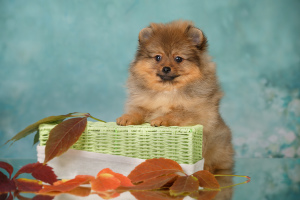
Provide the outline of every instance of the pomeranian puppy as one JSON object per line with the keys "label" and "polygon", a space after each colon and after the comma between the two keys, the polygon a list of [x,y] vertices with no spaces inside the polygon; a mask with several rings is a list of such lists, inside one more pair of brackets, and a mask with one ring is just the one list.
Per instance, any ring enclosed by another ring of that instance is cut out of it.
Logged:
{"label": "pomeranian puppy", "polygon": [[207,39],[201,30],[195,27],[192,22],[186,21],[176,21],[164,24],[151,23],[149,27],[142,29],[139,34],[139,45],[135,58],[131,64],[128,82],[129,95],[126,107],[126,113],[116,120],[117,124],[122,126],[131,125],[136,125],[148,122],[153,126],[186,126],[199,124],[203,125],[203,156],[205,160],[204,169],[212,171],[216,169],[230,169],[233,165],[233,155],[234,153],[231,141],[231,131],[224,122],[219,112],[219,104],[223,94],[220,88],[216,75],[216,68],[207,53]]}

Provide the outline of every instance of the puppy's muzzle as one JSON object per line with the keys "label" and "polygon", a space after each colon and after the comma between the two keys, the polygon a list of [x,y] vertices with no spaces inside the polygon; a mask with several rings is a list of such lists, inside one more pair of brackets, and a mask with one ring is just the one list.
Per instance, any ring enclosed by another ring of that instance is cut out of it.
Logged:
{"label": "puppy's muzzle", "polygon": [[162,68],[161,72],[156,75],[160,77],[162,81],[171,81],[177,77],[180,76],[173,73],[172,72],[171,68],[167,66],[166,66]]}
{"label": "puppy's muzzle", "polygon": [[163,67],[162,70],[163,73],[168,74],[170,71],[171,73],[171,68],[169,67]]}

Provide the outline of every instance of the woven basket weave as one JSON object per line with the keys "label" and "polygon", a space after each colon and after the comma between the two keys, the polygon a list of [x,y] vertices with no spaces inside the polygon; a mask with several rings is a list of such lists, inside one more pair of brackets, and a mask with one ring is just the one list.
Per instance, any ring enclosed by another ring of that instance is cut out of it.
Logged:
{"label": "woven basket weave", "polygon": [[[148,124],[129,126],[119,126],[112,122],[107,123],[99,122],[88,122],[86,129],[78,140],[71,148],[73,149],[99,153],[115,155],[144,159],[158,158],[162,157],[171,159],[176,161],[180,164],[193,164],[202,159],[202,132],[203,128],[201,125],[182,127],[153,127]],[[57,124],[43,124],[39,126],[40,138],[40,145],[45,146],[50,132]]]}

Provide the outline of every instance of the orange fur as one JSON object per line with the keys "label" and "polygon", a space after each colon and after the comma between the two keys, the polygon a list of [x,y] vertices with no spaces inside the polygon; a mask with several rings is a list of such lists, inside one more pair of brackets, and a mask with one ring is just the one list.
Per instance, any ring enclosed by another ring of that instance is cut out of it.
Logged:
{"label": "orange fur", "polygon": [[191,22],[181,21],[176,21],[166,24],[156,24],[152,23],[149,27],[142,30],[139,35],[139,47],[135,58],[130,67],[130,75],[128,81],[129,97],[126,106],[126,114],[117,119],[117,124],[122,125],[135,125],[148,122],[153,126],[183,126],[201,124],[204,126],[203,156],[205,159],[205,169],[212,171],[216,169],[230,169],[233,165],[233,156],[234,152],[231,142],[231,134],[230,130],[224,122],[219,113],[219,103],[223,95],[216,76],[215,65],[210,59],[207,53],[207,43],[206,38],[200,29],[195,28]]}

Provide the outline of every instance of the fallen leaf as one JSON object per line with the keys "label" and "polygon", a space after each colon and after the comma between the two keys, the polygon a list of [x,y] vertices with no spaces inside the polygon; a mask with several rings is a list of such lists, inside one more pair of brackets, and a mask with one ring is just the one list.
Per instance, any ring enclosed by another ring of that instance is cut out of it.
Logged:
{"label": "fallen leaf", "polygon": [[37,192],[42,189],[42,182],[37,180],[27,179],[23,178],[19,178],[14,180],[17,187],[19,191],[26,192]]}
{"label": "fallen leaf", "polygon": [[117,188],[121,185],[121,181],[113,175],[111,174],[106,173],[102,173],[93,180],[91,180],[91,188],[92,190],[97,192],[101,192],[109,190],[113,190]]}
{"label": "fallen leaf", "polygon": [[191,193],[195,191],[198,191],[199,187],[198,179],[192,176],[179,176],[172,186],[170,188],[170,194],[175,196],[180,195],[187,194]]}
{"label": "fallen leaf", "polygon": [[57,156],[59,156],[68,150],[79,138],[85,129],[87,124],[87,117],[83,117],[85,118],[74,118],[64,121],[56,126],[50,131],[48,141],[47,139],[45,150],[45,158],[44,163],[46,163],[52,159]]}
{"label": "fallen leaf", "polygon": [[14,181],[10,179],[4,174],[0,171],[0,193],[5,193],[10,192],[16,190],[16,187]]}
{"label": "fallen leaf", "polygon": [[131,191],[131,194],[138,200],[183,200],[184,197],[174,197],[170,196],[169,192],[168,190],[165,190],[161,191]]}
{"label": "fallen leaf", "polygon": [[221,187],[220,186],[218,182],[213,174],[206,170],[203,170],[196,172],[192,175],[197,178],[199,183],[200,187],[213,189],[217,189]]}
{"label": "fallen leaf", "polygon": [[[14,197],[11,192],[7,193],[9,195],[7,195],[5,200],[13,200],[14,198]],[[0,197],[1,197],[1,196],[0,195]],[[1,198],[1,200],[2,200],[2,199]]]}
{"label": "fallen leaf", "polygon": [[[46,123],[50,123],[60,121],[60,122],[65,119],[71,117],[73,117],[75,113],[70,113],[66,115],[50,116],[42,119],[33,124],[30,125],[23,130],[17,134],[12,138],[5,143],[6,144],[11,141],[12,143],[12,144],[18,140],[19,140],[34,132],[38,130],[40,124]],[[74,116],[85,116],[89,113],[81,113],[83,114],[78,114]]]}
{"label": "fallen leaf", "polygon": [[32,175],[35,178],[46,183],[53,184],[56,180],[57,182],[57,177],[54,173],[51,167],[47,165],[43,165],[42,163],[36,162],[38,163],[34,163],[28,164],[24,166],[14,175],[13,179],[16,179],[20,174],[24,173],[28,173]]}
{"label": "fallen leaf", "polygon": [[97,174],[97,178],[99,175],[100,177],[102,173],[103,174],[107,173],[112,175],[118,179],[119,181],[120,179],[120,186],[127,187],[133,186],[133,184],[132,184],[130,179],[123,175],[122,174],[113,172],[111,169],[107,168],[106,168],[102,170]]}
{"label": "fallen leaf", "polygon": [[0,162],[0,168],[4,169],[5,170],[9,173],[9,177],[10,179],[13,172],[13,169],[12,165],[11,165],[8,163],[1,161]]}
{"label": "fallen leaf", "polygon": [[149,179],[141,183],[130,188],[132,190],[150,190],[159,189],[166,185],[167,184],[171,183],[172,184],[177,179],[178,175],[174,174],[170,174],[168,175],[157,177],[155,177],[151,179]]}
{"label": "fallen leaf", "polygon": [[153,159],[149,159],[137,166],[128,176],[128,177],[133,183],[137,183],[149,179],[161,176],[179,172],[184,173],[180,165],[175,161],[169,159],[161,158],[155,158]]}
{"label": "fallen leaf", "polygon": [[45,185],[44,184],[43,189],[40,190],[39,193],[60,192],[65,192],[70,191],[83,184],[85,184],[94,179],[96,179],[92,176],[86,175],[79,175],[75,177],[76,178],[64,182],[60,181],[57,183],[52,184],[54,185]]}

